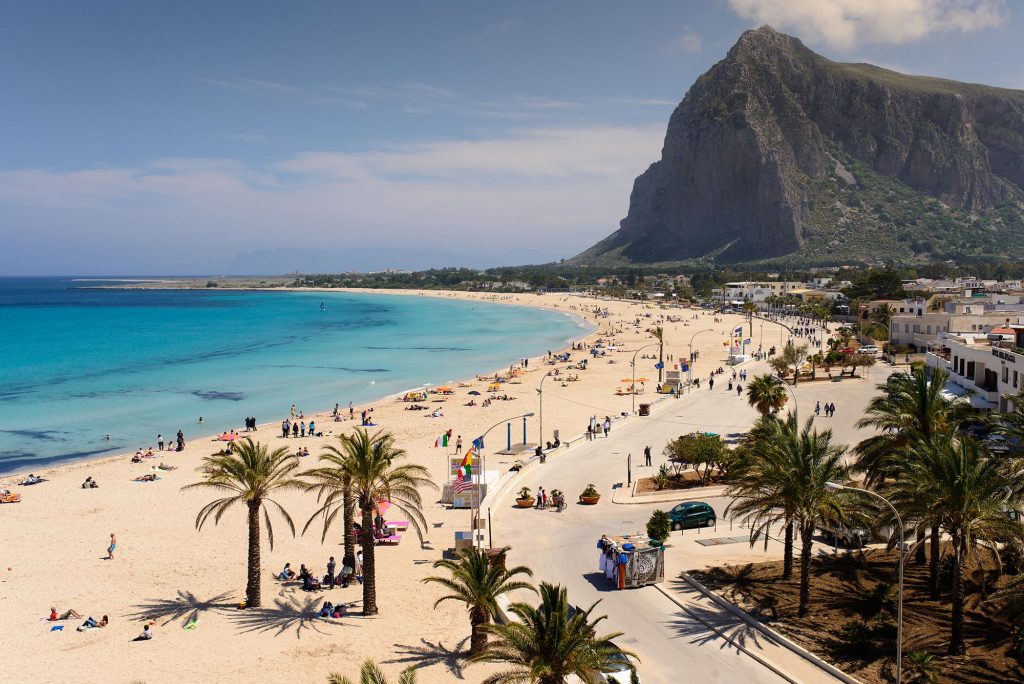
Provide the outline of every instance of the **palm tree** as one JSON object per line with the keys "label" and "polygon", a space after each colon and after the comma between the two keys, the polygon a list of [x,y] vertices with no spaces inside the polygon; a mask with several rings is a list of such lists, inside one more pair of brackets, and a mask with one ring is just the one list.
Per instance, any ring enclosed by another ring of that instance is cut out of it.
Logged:
{"label": "palm tree", "polygon": [[953,565],[953,590],[951,616],[951,636],[948,651],[949,655],[963,655],[966,650],[963,630],[964,620],[964,566],[967,560],[979,561],[978,548],[982,542],[992,553],[999,554],[996,542],[1019,542],[1024,539],[1024,529],[1007,515],[1006,510],[1019,508],[1019,502],[1012,499],[1020,473],[999,460],[990,458],[973,438],[958,436],[952,432],[934,439],[929,450],[922,450],[921,457],[911,460],[899,479],[890,488],[893,502],[910,509],[927,507],[936,512],[937,523],[951,538]]}
{"label": "palm tree", "polygon": [[[407,456],[404,451],[396,446],[394,436],[382,430],[370,435],[365,429],[357,428],[353,434],[341,436],[344,457],[335,461],[334,467],[322,472],[315,470],[308,474],[320,486],[333,487],[348,480],[351,485],[351,496],[355,499],[361,513],[361,532],[360,541],[363,553],[363,615],[377,615],[375,571],[374,513],[379,502],[386,501],[409,518],[412,526],[421,540],[426,526],[419,489],[423,487],[436,488],[425,467],[414,464],[394,464]],[[329,494],[321,508],[314,516],[323,515],[326,525],[338,506],[344,506],[344,499],[336,496],[328,502]]]}
{"label": "palm tree", "polygon": [[632,653],[621,650],[610,641],[623,633],[618,632],[596,637],[596,627],[606,616],[591,619],[591,614],[599,601],[586,610],[571,610],[564,587],[541,582],[540,589],[541,604],[536,607],[521,602],[513,603],[508,610],[518,619],[504,624],[488,624],[483,629],[496,638],[480,654],[473,656],[472,661],[504,664],[510,668],[484,680],[482,684],[564,684],[568,676],[573,674],[588,682],[590,672],[609,672],[622,654],[635,657]]}
{"label": "palm tree", "polygon": [[[388,681],[380,669],[372,659],[368,659],[361,664],[360,673],[360,684],[388,684]],[[416,667],[410,666],[401,672],[398,679],[398,684],[416,684]],[[352,680],[346,677],[336,673],[331,673],[328,678],[328,684],[353,684]]]}
{"label": "palm tree", "polygon": [[781,409],[788,400],[788,392],[776,378],[767,373],[755,377],[747,384],[747,402],[764,416]]}
{"label": "palm tree", "polygon": [[942,670],[939,663],[932,654],[925,651],[913,651],[908,653],[905,659],[905,663],[908,673],[910,684],[931,684],[938,681]]}
{"label": "palm tree", "polygon": [[518,575],[532,576],[532,571],[524,565],[506,569],[502,564],[491,563],[487,549],[461,549],[457,560],[440,560],[433,563],[433,568],[442,568],[450,572],[448,577],[434,576],[423,578],[423,582],[440,584],[450,592],[436,601],[435,606],[449,599],[464,603],[469,611],[471,627],[471,638],[470,655],[478,655],[487,645],[487,633],[484,628],[498,611],[497,597],[522,589],[536,591],[528,582],[512,579]]}
{"label": "palm tree", "polygon": [[664,364],[663,354],[664,344],[664,328],[661,326],[656,326],[651,332],[652,336],[659,342],[659,365],[658,369],[659,373],[658,380],[659,385],[662,383]]}
{"label": "palm tree", "polygon": [[1024,389],[1019,394],[1006,396],[1013,406],[1007,412],[995,414],[996,420],[993,425],[993,431],[1011,438],[1024,444]]}
{"label": "palm tree", "polygon": [[217,525],[224,513],[236,503],[245,503],[248,515],[248,563],[246,593],[246,607],[257,607],[261,606],[260,567],[261,548],[260,543],[261,532],[260,513],[265,521],[270,548],[273,549],[274,536],[267,504],[275,506],[294,535],[295,529],[291,517],[281,505],[271,497],[275,492],[303,488],[305,484],[291,475],[300,463],[284,446],[269,453],[267,446],[247,438],[234,444],[234,453],[206,456],[203,461],[207,475],[204,480],[187,485],[182,489],[209,488],[232,493],[225,497],[214,500],[202,508],[196,518],[196,527],[199,531],[211,516]]}
{"label": "palm tree", "polygon": [[825,486],[831,482],[846,482],[850,472],[843,462],[845,447],[833,445],[831,429],[821,432],[813,429],[813,417],[799,430],[795,415],[790,414],[785,422],[772,418],[761,418],[762,427],[751,430],[753,439],[745,466],[741,466],[738,480],[727,493],[738,497],[730,506],[752,523],[752,543],[757,530],[766,534],[773,523],[784,522],[789,530],[794,522],[799,530],[801,539],[799,607],[798,617],[805,617],[809,610],[810,564],[814,531],[821,521],[841,523],[845,516],[845,495]]}
{"label": "palm tree", "polygon": [[343,520],[343,533],[344,557],[350,559],[355,558],[355,545],[354,524],[355,502],[352,492],[351,474],[346,470],[351,456],[350,450],[355,444],[344,435],[338,435],[339,446],[328,445],[319,458],[319,462],[325,465],[302,474],[314,481],[307,487],[307,491],[317,491],[317,501],[322,505],[309,519],[303,529],[303,535],[317,517],[323,517],[322,542],[326,539],[327,532],[341,512]]}
{"label": "palm tree", "polygon": [[896,312],[893,306],[887,303],[883,303],[875,308],[870,315],[871,320],[884,328],[888,332],[891,319]]}
{"label": "palm tree", "polygon": [[[878,486],[898,478],[910,459],[915,457],[930,444],[935,436],[956,427],[970,416],[970,404],[962,399],[952,399],[941,393],[950,375],[944,369],[932,368],[930,377],[924,368],[919,367],[907,373],[896,373],[877,388],[882,391],[872,399],[865,410],[864,417],[856,423],[856,428],[873,428],[881,432],[862,441],[853,449],[856,456],[855,470],[865,474],[865,485]],[[933,526],[930,537],[930,563],[929,584],[933,600],[939,597],[938,575],[941,549],[938,528]],[[925,529],[919,527],[916,544],[918,564],[924,563]]]}
{"label": "palm tree", "polygon": [[787,581],[792,576],[794,539],[793,520],[793,500],[792,481],[787,472],[785,463],[773,458],[774,452],[765,446],[790,439],[786,431],[796,423],[791,413],[788,420],[782,421],[771,415],[764,416],[756,422],[742,444],[737,450],[737,461],[730,470],[730,484],[726,494],[734,499],[726,509],[726,517],[732,512],[743,517],[744,523],[750,526],[750,544],[754,544],[763,537],[766,548],[773,528],[782,524],[784,531],[784,551],[782,579]]}

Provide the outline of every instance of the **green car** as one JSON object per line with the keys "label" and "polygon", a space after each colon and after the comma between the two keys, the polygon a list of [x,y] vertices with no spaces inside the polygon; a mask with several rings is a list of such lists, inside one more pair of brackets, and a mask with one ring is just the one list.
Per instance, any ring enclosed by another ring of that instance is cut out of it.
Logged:
{"label": "green car", "polygon": [[705,526],[710,527],[715,525],[717,517],[713,509],[709,504],[702,502],[685,502],[675,506],[669,514],[673,530]]}

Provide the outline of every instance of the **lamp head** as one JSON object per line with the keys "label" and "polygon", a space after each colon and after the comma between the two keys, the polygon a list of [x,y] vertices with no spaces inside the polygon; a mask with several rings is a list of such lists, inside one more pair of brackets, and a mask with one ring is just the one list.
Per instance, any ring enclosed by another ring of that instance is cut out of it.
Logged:
{"label": "lamp head", "polygon": [[536,414],[535,413],[531,411],[531,412],[526,413],[522,416],[525,417],[532,417]]}

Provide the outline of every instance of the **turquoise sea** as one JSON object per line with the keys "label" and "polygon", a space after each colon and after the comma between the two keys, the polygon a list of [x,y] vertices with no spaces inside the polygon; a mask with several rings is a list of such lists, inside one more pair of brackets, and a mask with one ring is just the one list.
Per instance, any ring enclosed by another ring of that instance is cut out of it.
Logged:
{"label": "turquoise sea", "polygon": [[541,354],[585,333],[584,323],[565,314],[493,304],[424,297],[367,294],[193,290],[128,290],[94,289],[109,281],[48,278],[0,278],[0,472],[29,471],[51,463],[129,451],[155,444],[157,433],[170,438],[181,428],[189,439],[241,425],[245,416],[254,416],[260,424],[286,418],[292,403],[307,413],[365,402],[426,384],[440,384],[509,365],[523,356]]}

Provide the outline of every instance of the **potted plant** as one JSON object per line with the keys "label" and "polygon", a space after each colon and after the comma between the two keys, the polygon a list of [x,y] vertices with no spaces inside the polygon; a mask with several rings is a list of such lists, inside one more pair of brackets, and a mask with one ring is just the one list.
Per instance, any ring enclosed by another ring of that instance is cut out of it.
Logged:
{"label": "potted plant", "polygon": [[671,521],[668,513],[662,510],[655,510],[646,525],[647,532],[653,546],[659,546],[669,537],[671,526]]}
{"label": "potted plant", "polygon": [[597,504],[600,498],[600,495],[593,483],[590,483],[579,496],[579,502],[585,505],[593,505]]}
{"label": "potted plant", "polygon": [[535,499],[532,495],[528,487],[523,486],[519,492],[516,501],[517,506],[521,508],[532,508],[535,503]]}

